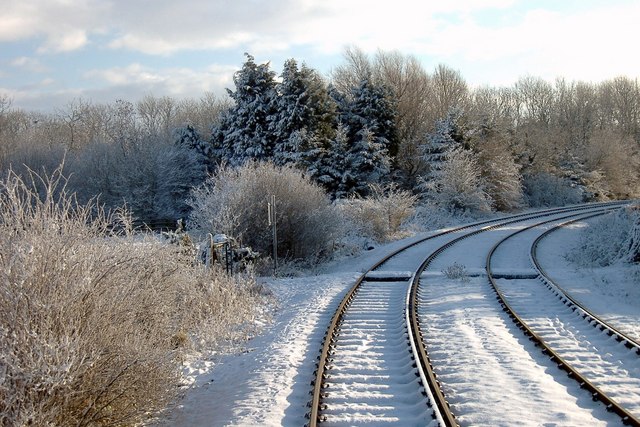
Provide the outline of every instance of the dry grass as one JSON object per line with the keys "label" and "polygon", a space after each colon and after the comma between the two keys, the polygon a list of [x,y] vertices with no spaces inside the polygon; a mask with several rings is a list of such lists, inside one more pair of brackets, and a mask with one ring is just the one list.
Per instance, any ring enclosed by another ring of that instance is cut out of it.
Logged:
{"label": "dry grass", "polygon": [[113,231],[118,218],[106,216],[95,204],[80,206],[64,190],[64,181],[58,172],[51,179],[32,176],[32,182],[26,183],[12,173],[0,186],[0,426],[49,425],[130,425],[142,422],[165,408],[177,396],[178,362],[181,350],[194,345],[193,337],[198,336],[198,345],[212,345],[217,341],[230,339],[232,331],[251,317],[251,293],[248,287],[194,265],[173,247],[153,238],[132,235],[125,216],[119,218],[118,234]]}

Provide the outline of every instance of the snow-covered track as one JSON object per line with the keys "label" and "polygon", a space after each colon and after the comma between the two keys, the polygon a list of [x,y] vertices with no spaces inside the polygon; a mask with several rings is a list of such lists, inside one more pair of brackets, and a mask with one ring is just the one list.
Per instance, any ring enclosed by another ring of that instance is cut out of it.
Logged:
{"label": "snow-covered track", "polygon": [[[357,384],[352,378],[345,381],[345,376],[340,377],[340,357],[353,357],[358,349],[349,339],[350,332],[342,326],[351,327],[349,323],[376,323],[384,330],[382,335],[374,337],[369,348],[380,347],[371,352],[371,359],[366,359],[366,363],[372,366],[379,364],[389,365],[390,354],[411,351],[410,357],[416,363],[407,364],[404,358],[395,356],[391,357],[398,366],[415,378],[403,387],[401,401],[410,402],[411,411],[402,410],[398,412],[392,405],[381,404],[380,419],[374,418],[381,423],[406,423],[406,419],[393,418],[400,413],[413,415],[411,422],[421,420],[422,425],[432,422],[445,426],[458,425],[441,390],[440,385],[431,367],[420,329],[416,298],[420,275],[429,261],[424,262],[419,268],[411,268],[416,272],[398,272],[389,267],[392,260],[404,257],[409,249],[416,248],[428,241],[465,230],[474,229],[466,235],[472,235],[504,225],[537,217],[593,208],[608,204],[596,204],[587,206],[558,208],[484,221],[449,230],[420,239],[399,249],[380,260],[362,275],[341,301],[327,329],[320,353],[312,386],[308,426],[314,426],[323,421],[328,424],[353,425],[371,423],[375,408],[360,406],[354,401],[348,402],[350,396],[358,396],[357,387],[363,386],[367,381],[382,382],[382,376],[375,378],[361,371],[363,381]],[[376,294],[381,295],[394,291],[383,299],[394,301],[393,308],[375,304]],[[359,307],[362,294],[363,305],[373,308],[351,311],[353,307]],[[396,414],[384,421],[383,413]],[[404,304],[397,297],[406,292]],[[400,339],[393,338],[394,334],[401,335]],[[367,333],[360,328],[358,334]],[[434,259],[440,252],[431,254]],[[382,396],[376,403],[383,402]],[[441,247],[446,249],[447,243]],[[416,402],[416,395],[420,396]]]}
{"label": "snow-covered track", "polygon": [[[541,239],[561,226],[601,215],[610,210],[604,210],[556,225],[538,237],[531,246],[530,255],[537,277],[545,284],[546,288],[535,280],[514,278],[498,281],[492,271],[492,259],[498,250],[515,237],[537,227],[563,218],[538,223],[516,231],[497,242],[488,253],[486,261],[486,270],[489,281],[503,309],[511,319],[550,359],[582,388],[590,392],[593,400],[600,400],[608,410],[620,416],[624,424],[640,427],[640,360],[628,354],[639,355],[637,343],[599,319],[571,297],[558,286],[547,278],[537,259],[536,248]],[[606,339],[613,336],[615,340]]]}
{"label": "snow-covered track", "polygon": [[552,233],[572,224],[597,216],[603,215],[603,213],[575,219],[559,224],[541,234],[532,244],[530,254],[531,260],[539,278],[560,300],[574,311],[578,311],[582,317],[595,327],[606,332],[609,336],[613,336],[618,342],[622,342],[627,348],[632,349],[640,356],[640,343],[591,311],[556,282],[550,278],[538,260],[537,253],[540,242]]}

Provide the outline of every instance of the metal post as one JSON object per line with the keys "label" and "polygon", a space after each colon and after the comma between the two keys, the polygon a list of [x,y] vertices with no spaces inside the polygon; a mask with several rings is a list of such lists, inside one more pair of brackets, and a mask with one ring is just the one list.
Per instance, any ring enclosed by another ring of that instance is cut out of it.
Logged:
{"label": "metal post", "polygon": [[208,233],[209,241],[209,251],[208,256],[205,261],[205,265],[210,268],[213,268],[213,265],[215,253],[215,249],[213,235],[210,233]]}
{"label": "metal post", "polygon": [[277,229],[276,202],[275,195],[272,195],[268,204],[268,225],[272,227],[273,251],[274,272],[274,276],[277,276]]}

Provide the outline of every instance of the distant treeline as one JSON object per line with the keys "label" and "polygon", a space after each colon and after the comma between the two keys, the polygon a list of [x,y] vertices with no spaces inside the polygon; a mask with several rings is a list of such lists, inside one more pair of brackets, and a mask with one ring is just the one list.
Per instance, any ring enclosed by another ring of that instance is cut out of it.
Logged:
{"label": "distant treeline", "polygon": [[270,161],[277,165],[293,165],[324,187],[333,199],[356,195],[366,197],[372,184],[391,184],[450,210],[512,210],[527,205],[536,206],[580,201],[635,197],[640,194],[640,87],[637,80],[623,76],[596,84],[558,79],[553,83],[532,76],[520,78],[512,87],[470,87],[459,72],[441,64],[428,73],[415,57],[397,52],[379,52],[372,57],[355,48],[346,50],[343,63],[327,77],[294,60],[287,60],[278,76],[269,63],[258,65],[250,54],[234,78],[234,87],[228,89],[228,98],[219,98],[207,93],[197,100],[179,100],[149,95],[135,103],[119,100],[104,105],[77,99],[49,114],[12,109],[10,98],[0,97],[0,169],[50,171],[64,161],[68,185],[82,201],[96,197],[109,208],[127,204],[137,218],[148,220],[184,218],[190,212],[186,201],[192,188],[199,185],[222,164],[238,166],[249,160]]}

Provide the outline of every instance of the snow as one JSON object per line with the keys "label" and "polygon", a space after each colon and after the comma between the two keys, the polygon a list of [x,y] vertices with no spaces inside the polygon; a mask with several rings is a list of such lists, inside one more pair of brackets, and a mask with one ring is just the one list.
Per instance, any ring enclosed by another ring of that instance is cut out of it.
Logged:
{"label": "snow", "polygon": [[550,277],[557,282],[576,299],[606,321],[636,340],[640,340],[640,270],[636,267],[621,264],[605,267],[580,268],[564,260],[564,255],[578,244],[578,231],[599,219],[592,219],[576,223],[551,234],[540,243],[538,256],[542,266]]}
{"label": "snow", "polygon": [[[500,238],[524,225],[516,224],[465,240],[463,249],[442,254],[422,276],[421,321],[428,337],[427,345],[453,410],[466,414],[458,418],[462,425],[509,425],[517,420],[520,425],[618,425],[621,421],[584,393],[526,338],[501,310],[489,288],[483,267],[487,248]],[[421,234],[405,240],[387,244],[326,267],[319,275],[294,278],[262,278],[277,302],[262,334],[246,342],[244,347],[233,354],[204,356],[185,361],[185,398],[158,425],[185,426],[257,425],[301,426],[305,423],[316,360],[326,327],[342,297],[364,271],[382,257],[403,245],[429,235]],[[362,407],[349,409],[357,418],[342,419],[337,411],[330,425],[378,425],[382,424],[427,425],[430,420],[422,403],[413,401],[394,401],[384,389],[375,386],[400,387],[400,383],[373,380],[371,369],[381,375],[392,375],[392,367],[376,366],[374,359],[361,363],[366,354],[386,353],[389,360],[401,366],[408,354],[391,354],[388,349],[372,347],[374,334],[402,333],[399,324],[384,325],[386,307],[381,306],[379,325],[367,334],[348,337],[342,344],[342,351],[351,356],[334,367],[336,375],[348,376],[359,388],[353,392],[361,397]],[[640,332],[640,288],[637,277],[614,268],[616,282],[603,280],[603,270],[578,270],[565,260],[564,254],[577,239],[581,224],[552,234],[542,242],[539,251],[544,269],[584,303],[609,320],[618,321],[625,331]],[[391,292],[393,286],[407,287],[406,276],[430,250],[462,234],[457,232],[444,237],[437,237],[413,248],[412,256],[384,265],[370,277],[398,278],[398,282],[366,282],[381,292]],[[514,261],[496,265],[496,272],[503,276],[530,276],[533,268],[517,254],[521,249],[513,249],[507,258]],[[446,279],[441,270],[455,262],[465,264],[469,280]],[[390,417],[384,419],[368,412],[367,404],[387,398]],[[338,390],[333,396],[333,408],[348,404]],[[351,315],[353,321],[371,319],[365,311]],[[399,293],[388,298],[389,305],[401,305]],[[415,377],[403,384],[418,387]],[[479,384],[490,384],[488,389]],[[505,405],[496,409],[496,403]]]}

